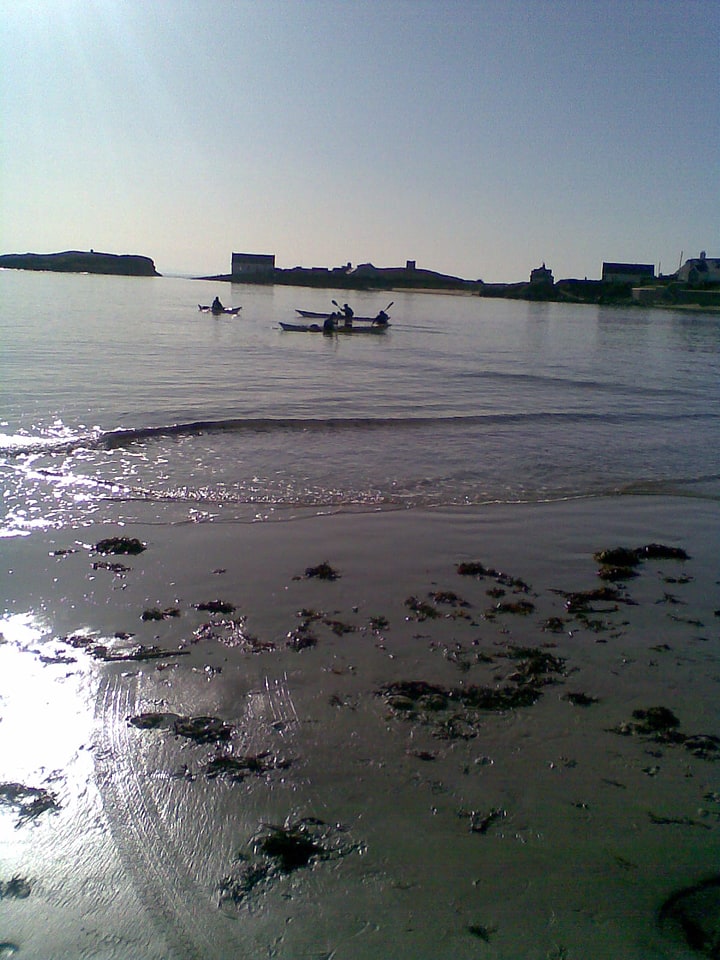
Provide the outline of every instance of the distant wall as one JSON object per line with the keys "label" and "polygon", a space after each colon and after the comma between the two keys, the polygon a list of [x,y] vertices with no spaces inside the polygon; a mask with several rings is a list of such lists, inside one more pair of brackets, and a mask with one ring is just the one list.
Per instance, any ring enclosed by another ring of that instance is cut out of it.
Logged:
{"label": "distant wall", "polygon": [[271,279],[275,269],[275,255],[238,253],[232,252],[231,273],[233,279],[240,279],[251,278],[256,280],[263,278]]}
{"label": "distant wall", "polygon": [[623,283],[638,284],[644,281],[655,279],[655,270],[654,265],[650,264],[618,263],[608,262],[604,262],[602,268],[602,281],[608,283]]}

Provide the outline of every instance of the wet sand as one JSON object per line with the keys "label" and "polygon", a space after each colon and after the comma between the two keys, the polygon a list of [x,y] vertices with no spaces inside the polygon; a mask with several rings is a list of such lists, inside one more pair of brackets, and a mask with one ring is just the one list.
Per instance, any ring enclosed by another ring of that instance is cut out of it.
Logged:
{"label": "wet sand", "polygon": [[[674,893],[717,875],[720,831],[720,706],[718,505],[708,501],[637,497],[522,506],[328,516],[269,523],[152,524],[100,525],[2,542],[2,592],[6,598],[0,655],[0,883],[22,878],[0,898],[0,943],[23,958],[333,957],[340,958],[680,958],[698,956],[662,905]],[[690,559],[647,558],[619,582],[599,580],[595,550],[653,544],[685,549]],[[91,546],[112,536],[139,538],[147,548],[137,555],[99,555]],[[268,841],[268,824],[287,828],[275,834],[300,860],[284,861]],[[462,562],[482,562],[484,576],[458,574]],[[338,579],[306,575],[326,562]]]}

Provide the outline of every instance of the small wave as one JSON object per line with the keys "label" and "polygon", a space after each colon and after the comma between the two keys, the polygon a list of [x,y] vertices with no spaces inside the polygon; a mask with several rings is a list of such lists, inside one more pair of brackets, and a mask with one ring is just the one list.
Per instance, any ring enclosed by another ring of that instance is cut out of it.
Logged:
{"label": "small wave", "polygon": [[572,411],[527,411],[458,415],[386,417],[276,418],[236,418],[179,422],[167,425],[120,428],[104,431],[97,429],[78,434],[56,436],[0,435],[0,455],[6,459],[40,453],[69,453],[81,449],[100,449],[111,450],[164,439],[218,434],[224,432],[258,434],[262,433],[393,430],[398,431],[438,427],[448,429],[479,425],[492,427],[519,424],[540,424],[565,423],[573,425],[592,422],[619,424],[642,421],[650,422],[693,421],[715,419],[717,415],[711,412],[685,413],[644,411],[634,412]]}

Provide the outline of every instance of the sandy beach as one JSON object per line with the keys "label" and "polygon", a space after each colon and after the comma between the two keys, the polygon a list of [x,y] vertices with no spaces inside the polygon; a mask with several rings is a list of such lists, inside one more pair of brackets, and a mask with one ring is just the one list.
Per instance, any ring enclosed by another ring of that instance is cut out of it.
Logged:
{"label": "sandy beach", "polygon": [[[545,504],[330,515],[280,523],[145,524],[139,503],[135,523],[92,525],[3,543],[2,589],[7,598],[0,661],[17,679],[0,700],[2,941],[22,957],[309,957],[678,958],[707,955],[691,949],[667,898],[717,876],[720,815],[719,755],[717,504],[693,499],[627,497]],[[653,544],[686,551],[689,559],[648,555],[616,580],[599,579],[596,551]],[[94,547],[107,537],[137,538],[147,548],[135,555],[100,553]]]}

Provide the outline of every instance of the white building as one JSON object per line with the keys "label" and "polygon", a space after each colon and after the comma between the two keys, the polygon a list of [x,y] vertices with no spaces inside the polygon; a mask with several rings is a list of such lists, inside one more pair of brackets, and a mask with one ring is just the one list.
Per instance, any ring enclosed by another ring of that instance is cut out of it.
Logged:
{"label": "white building", "polygon": [[700,257],[687,260],[680,268],[677,275],[678,280],[692,284],[703,283],[720,283],[720,259],[707,257],[705,251],[701,251]]}

